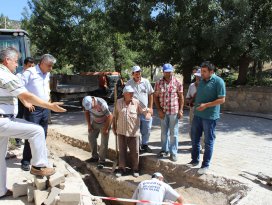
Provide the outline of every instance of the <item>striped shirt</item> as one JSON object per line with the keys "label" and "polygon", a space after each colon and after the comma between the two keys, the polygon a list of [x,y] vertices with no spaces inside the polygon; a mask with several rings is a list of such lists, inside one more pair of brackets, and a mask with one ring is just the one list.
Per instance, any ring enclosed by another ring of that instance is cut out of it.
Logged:
{"label": "striped shirt", "polygon": [[22,93],[27,91],[23,85],[21,83],[17,76],[16,76],[12,73],[10,71],[7,67],[2,64],[0,64],[0,114],[12,114],[16,117],[18,110],[18,101],[17,96],[21,94]]}
{"label": "striped shirt", "polygon": [[50,79],[50,73],[48,72],[44,74],[40,69],[39,65],[36,65],[36,66],[29,68],[22,73],[21,75],[21,79],[23,84],[29,92],[30,92],[47,102],[50,100],[50,83],[49,85]]}
{"label": "striped shirt", "polygon": [[100,124],[105,122],[107,118],[111,113],[110,112],[107,104],[105,100],[101,98],[97,97],[93,97],[95,101],[95,107],[94,105],[90,111],[89,109],[89,111],[94,122],[98,123]]}
{"label": "striped shirt", "polygon": [[128,105],[127,106],[123,98],[117,100],[116,110],[117,116],[117,131],[116,129],[117,134],[124,135],[128,137],[134,137],[139,135],[138,130],[139,132],[140,123],[140,119],[138,115],[138,114],[142,114],[145,110],[141,105],[138,99],[133,98],[130,104]]}
{"label": "striped shirt", "polygon": [[179,92],[183,92],[183,86],[173,75],[168,83],[164,78],[162,78],[156,82],[155,87],[155,95],[159,97],[160,106],[162,107],[164,113],[165,112],[167,114],[177,114],[179,110],[179,100],[178,94]]}

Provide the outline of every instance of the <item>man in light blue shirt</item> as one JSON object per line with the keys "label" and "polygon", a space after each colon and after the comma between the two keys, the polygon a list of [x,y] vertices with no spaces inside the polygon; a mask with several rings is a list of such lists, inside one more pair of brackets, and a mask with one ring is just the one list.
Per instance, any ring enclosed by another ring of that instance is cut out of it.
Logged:
{"label": "man in light blue shirt", "polygon": [[[130,85],[134,90],[134,95],[133,97],[139,100],[142,105],[147,108],[148,108],[148,112],[150,112],[152,116],[153,114],[153,93],[154,91],[149,81],[141,76],[141,68],[138,66],[133,66],[132,69],[132,74],[133,78],[129,80],[126,84],[126,85]],[[140,124],[141,140],[141,144],[140,151],[143,152],[147,152],[151,153],[152,151],[148,146],[150,134],[152,123],[152,118],[148,120],[146,119],[144,115],[140,115]]]}
{"label": "man in light blue shirt", "polygon": [[204,132],[205,140],[205,150],[202,165],[198,172],[200,174],[205,174],[208,170],[210,161],[212,157],[215,138],[215,132],[216,122],[220,117],[220,104],[223,104],[225,102],[226,90],[224,80],[214,74],[215,66],[208,61],[201,64],[201,75],[202,79],[198,85],[196,97],[195,102],[195,107],[194,116],[191,129],[192,139],[192,150],[191,154],[192,160],[189,164],[195,166],[199,164],[200,146],[200,139],[202,135],[202,132]]}
{"label": "man in light blue shirt", "polygon": [[[49,103],[50,97],[50,72],[53,68],[53,66],[56,62],[56,59],[52,55],[48,54],[44,54],[41,58],[39,64],[26,70],[22,73],[21,78],[23,84],[27,90],[45,101]],[[25,109],[24,112],[24,116],[26,120],[40,125],[43,127],[45,133],[45,137],[47,136],[48,120],[49,114],[49,110],[41,107],[35,106],[35,110]],[[23,158],[21,162],[21,167],[24,171],[28,171],[31,158],[31,150],[28,142],[26,139],[23,154]]]}

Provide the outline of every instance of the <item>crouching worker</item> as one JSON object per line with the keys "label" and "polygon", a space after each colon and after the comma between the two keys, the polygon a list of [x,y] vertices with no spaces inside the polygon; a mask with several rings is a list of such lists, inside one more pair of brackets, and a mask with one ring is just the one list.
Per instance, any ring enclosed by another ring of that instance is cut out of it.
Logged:
{"label": "crouching worker", "polygon": [[124,87],[123,92],[123,98],[117,100],[117,105],[115,106],[116,110],[114,111],[113,128],[113,132],[118,135],[119,155],[119,163],[118,170],[115,176],[119,177],[125,174],[126,170],[126,166],[127,146],[130,151],[132,170],[132,174],[135,178],[139,176],[139,132],[140,120],[139,115],[144,114],[147,120],[151,118],[151,115],[148,110],[144,105],[140,103],[137,99],[133,98],[134,90],[130,85]]}
{"label": "crouching worker", "polygon": [[31,174],[41,176],[49,176],[55,173],[54,168],[48,168],[48,160],[44,129],[39,125],[20,119],[15,118],[17,113],[18,99],[28,108],[34,105],[53,110],[56,112],[65,112],[66,110],[60,107],[59,108],[60,103],[50,103],[42,100],[26,90],[26,89],[21,83],[17,76],[13,75],[18,64],[19,52],[13,46],[0,51],[0,124],[0,198],[12,195],[12,191],[6,188],[7,172],[5,157],[7,152],[8,142],[10,136],[21,139],[26,139],[29,141],[32,154],[31,164],[32,166],[30,172]]}
{"label": "crouching worker", "polygon": [[[91,150],[92,154],[91,158],[86,161],[89,162],[99,162],[98,164],[98,168],[102,168],[105,166],[105,162],[108,148],[109,132],[112,120],[112,114],[109,110],[108,106],[105,100],[101,98],[97,97],[89,96],[87,96],[83,98],[82,104],[84,108],[85,112],[85,117],[87,122],[88,128],[88,137]],[[99,135],[100,132],[101,134],[101,142],[99,151],[98,155],[97,148],[97,139]]]}
{"label": "crouching worker", "polygon": [[[178,193],[169,185],[164,182],[163,183],[164,178],[162,174],[158,172],[157,172],[152,175],[152,179],[149,180],[145,180],[140,183],[134,193],[132,199],[139,200],[150,201],[150,203],[154,205],[161,204],[161,202],[171,201],[173,202],[177,202],[181,204],[183,204],[183,200],[182,196]],[[135,203],[135,205],[144,205],[147,203]]]}

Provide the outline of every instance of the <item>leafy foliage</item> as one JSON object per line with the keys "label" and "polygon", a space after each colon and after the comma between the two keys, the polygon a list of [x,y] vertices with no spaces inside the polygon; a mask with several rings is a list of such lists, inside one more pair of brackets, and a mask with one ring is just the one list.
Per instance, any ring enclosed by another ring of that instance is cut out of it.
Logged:
{"label": "leafy foliage", "polygon": [[30,32],[32,41],[36,46],[36,51],[39,55],[49,52],[56,56],[58,60],[59,68],[69,67],[73,72],[96,70],[115,70],[122,71],[136,64],[149,68],[169,62],[175,65],[178,71],[183,73],[185,82],[189,81],[192,67],[199,64],[205,60],[210,60],[221,68],[230,67],[235,68],[239,73],[236,83],[243,84],[247,82],[250,64],[254,62],[270,61],[272,57],[272,1],[268,0],[202,0],[182,0],[178,1],[162,0],[68,0],[64,3],[60,0],[29,0],[29,6],[32,13],[28,15],[26,11],[23,26]]}

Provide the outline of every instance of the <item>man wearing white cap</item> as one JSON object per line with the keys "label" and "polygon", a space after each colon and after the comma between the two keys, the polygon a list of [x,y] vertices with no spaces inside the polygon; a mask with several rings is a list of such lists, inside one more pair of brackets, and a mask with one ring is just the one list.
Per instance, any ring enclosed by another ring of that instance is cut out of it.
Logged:
{"label": "man wearing white cap", "polygon": [[140,123],[139,114],[144,114],[148,120],[151,116],[147,111],[141,104],[138,99],[133,98],[134,90],[130,85],[126,85],[123,90],[123,98],[117,100],[116,110],[114,111],[116,120],[113,120],[113,132],[118,135],[119,155],[119,163],[118,170],[115,176],[120,177],[126,173],[126,157],[128,156],[127,151],[127,146],[130,151],[132,173],[134,177],[139,177],[139,148],[138,150],[139,144],[139,133],[138,135]]}
{"label": "man wearing white cap", "polygon": [[[89,96],[87,96],[83,98],[82,104],[84,108],[85,112],[85,117],[87,122],[88,128],[88,137],[92,154],[91,158],[86,161],[89,162],[98,162],[99,160],[98,168],[103,168],[105,164],[106,157],[108,146],[109,132],[113,116],[112,115],[105,100],[101,98],[97,97]],[[100,132],[101,134],[101,142],[99,151],[98,155],[97,148],[97,139]]]}
{"label": "man wearing white cap", "polygon": [[[191,127],[193,118],[194,114],[194,103],[197,91],[197,88],[199,83],[201,79],[201,68],[200,68],[193,74],[194,76],[195,82],[191,83],[189,86],[186,97],[187,103],[190,109],[189,115],[189,119],[190,127]],[[204,138],[202,138],[201,145],[201,153],[204,153]],[[191,128],[190,129],[189,134],[192,141],[191,131]]]}
{"label": "man wearing white cap", "polygon": [[[129,80],[126,84],[126,85],[130,85],[134,90],[134,98],[138,99],[145,107],[148,107],[148,112],[150,112],[152,116],[153,112],[153,93],[154,91],[149,81],[141,76],[141,68],[137,65],[132,67],[132,74],[133,78]],[[151,120],[147,120],[144,116],[145,115],[140,115],[140,124],[141,142],[141,146],[140,148],[142,152],[147,152],[151,153],[152,151],[148,146],[150,134],[152,123],[152,118],[149,119]]]}
{"label": "man wearing white cap", "polygon": [[[154,205],[158,204],[159,205],[162,203],[160,202],[171,201],[176,202],[176,201],[181,204],[183,203],[183,199],[181,195],[175,191],[172,187],[164,182],[163,183],[164,178],[162,174],[158,172],[157,172],[152,175],[152,179],[143,181],[139,184],[132,197],[132,199],[139,200],[152,201],[150,202]],[[134,204],[141,205],[145,205],[145,203],[136,203]]]}
{"label": "man wearing white cap", "polygon": [[183,115],[183,106],[184,102],[183,93],[183,85],[172,75],[173,71],[173,66],[170,64],[163,64],[163,78],[156,82],[155,87],[155,91],[154,98],[156,106],[157,107],[159,116],[161,120],[161,150],[158,156],[161,157],[167,157],[170,151],[170,160],[175,162],[177,161],[178,143],[178,136],[179,126],[178,121]]}

